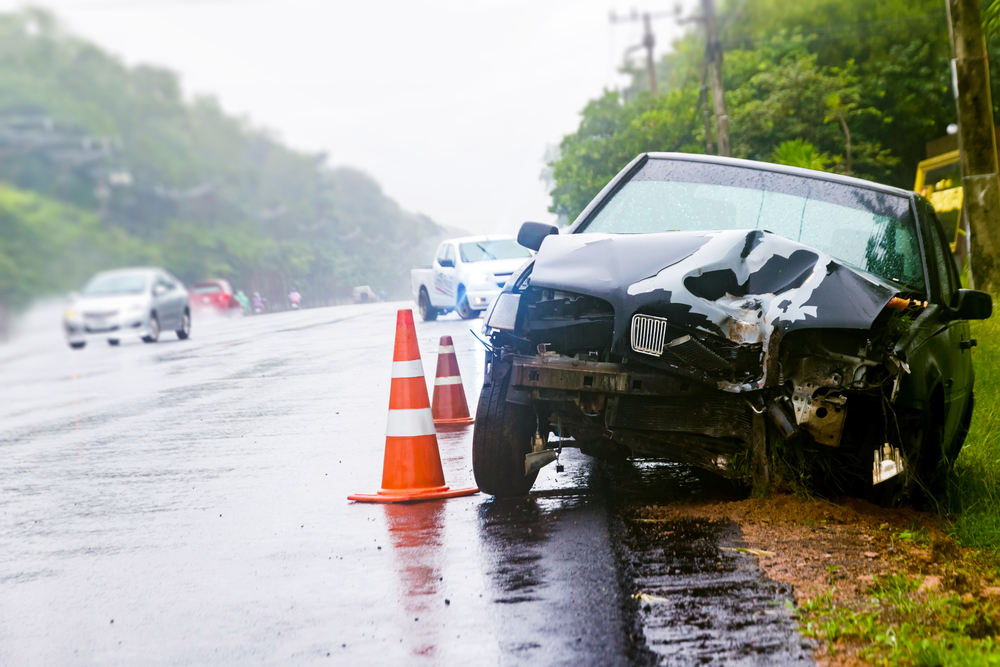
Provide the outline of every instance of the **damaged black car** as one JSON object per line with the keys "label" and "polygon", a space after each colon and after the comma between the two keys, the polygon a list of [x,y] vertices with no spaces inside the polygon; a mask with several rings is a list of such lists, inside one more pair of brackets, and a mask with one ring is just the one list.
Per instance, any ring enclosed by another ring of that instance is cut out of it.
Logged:
{"label": "damaged black car", "polygon": [[694,465],[726,477],[744,480],[763,493],[779,478],[811,481],[828,490],[859,494],[889,505],[937,492],[964,442],[973,410],[973,371],[969,320],[989,318],[993,306],[988,294],[961,288],[958,272],[933,208],[917,194],[853,178],[778,165],[700,155],[651,153],[638,156],[604,188],[566,231],[538,223],[525,223],[517,240],[538,254],[511,277],[485,319],[489,348],[473,441],[473,472],[482,491],[498,496],[522,495],[531,488],[540,468],[556,459],[558,448],[571,446],[601,459],[656,458]]}

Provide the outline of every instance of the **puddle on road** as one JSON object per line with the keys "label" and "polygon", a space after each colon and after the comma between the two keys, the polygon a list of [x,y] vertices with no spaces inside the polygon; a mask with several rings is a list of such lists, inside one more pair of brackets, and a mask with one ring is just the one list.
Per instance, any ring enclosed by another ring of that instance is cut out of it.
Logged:
{"label": "puddle on road", "polygon": [[702,500],[726,501],[744,498],[746,492],[722,478],[687,466],[660,462],[631,462],[600,466],[618,522],[615,540],[624,580],[632,585],[631,595],[643,594],[653,597],[631,598],[631,611],[645,641],[646,661],[653,664],[686,665],[720,664],[731,665],[792,665],[813,663],[810,643],[798,633],[789,602],[795,601],[790,587],[770,580],[752,556],[734,550],[745,546],[739,526],[731,522],[719,523],[692,520],[666,523],[640,521],[636,515],[643,506],[679,503],[696,495]]}

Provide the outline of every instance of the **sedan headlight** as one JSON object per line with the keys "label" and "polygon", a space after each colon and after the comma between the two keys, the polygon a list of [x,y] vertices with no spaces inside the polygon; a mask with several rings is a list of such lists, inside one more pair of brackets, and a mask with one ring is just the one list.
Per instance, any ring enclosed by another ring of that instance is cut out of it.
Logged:
{"label": "sedan headlight", "polygon": [[72,308],[70,308],[65,311],[64,316],[66,320],[73,320],[77,318],[77,312]]}

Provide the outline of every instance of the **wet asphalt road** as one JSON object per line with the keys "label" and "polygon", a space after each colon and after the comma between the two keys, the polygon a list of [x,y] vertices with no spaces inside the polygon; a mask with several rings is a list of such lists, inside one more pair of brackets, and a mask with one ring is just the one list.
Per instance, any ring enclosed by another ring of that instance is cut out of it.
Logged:
{"label": "wet asphalt road", "polygon": [[[503,665],[796,664],[809,658],[785,603],[791,592],[765,579],[752,557],[727,550],[742,543],[736,526],[676,525],[670,537],[630,519],[634,507],[703,493],[728,498],[734,491],[681,467],[659,464],[600,465],[566,449],[564,474],[546,467],[529,497],[501,502],[484,495],[413,505],[349,504],[348,493],[377,491],[381,476],[395,309],[406,303],[305,310],[243,319],[196,318],[192,340],[180,342],[170,333],[154,346],[127,339],[116,349],[96,339],[83,351],[69,351],[59,336],[55,310],[36,317],[0,354],[0,665],[271,664],[498,664]],[[453,335],[471,406],[482,382],[482,347],[468,331],[482,326],[450,317],[417,325],[425,371],[433,373],[439,336]],[[471,486],[471,427],[438,433],[446,480],[452,487]],[[631,596],[640,590],[665,600],[645,605]]]}

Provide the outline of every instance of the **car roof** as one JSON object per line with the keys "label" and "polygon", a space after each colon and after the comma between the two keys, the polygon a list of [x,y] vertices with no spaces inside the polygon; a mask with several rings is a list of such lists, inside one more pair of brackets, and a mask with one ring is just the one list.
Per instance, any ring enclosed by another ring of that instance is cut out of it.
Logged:
{"label": "car roof", "polygon": [[448,239],[444,242],[465,243],[472,243],[493,241],[506,240],[515,240],[513,236],[505,235],[479,235],[477,236],[470,236]]}
{"label": "car roof", "polygon": [[910,200],[917,196],[914,192],[861,179],[820,171],[758,161],[692,153],[656,152],[640,153],[616,174],[587,205],[579,214],[564,233],[574,233],[592,217],[597,209],[622,183],[630,178],[650,159],[695,162],[724,165],[771,172],[836,183],[906,198]]}
{"label": "car roof", "polygon": [[128,268],[123,268],[98,272],[94,277],[99,276],[103,276],[134,273],[143,274],[149,276],[159,273],[167,273],[163,269],[152,267],[126,267]]}
{"label": "car roof", "polygon": [[772,172],[834,182],[855,187],[859,187],[904,197],[912,197],[914,192],[854,177],[838,174],[791,166],[751,160],[700,154],[664,152],[649,152],[644,154],[650,159],[662,159],[726,165]]}

